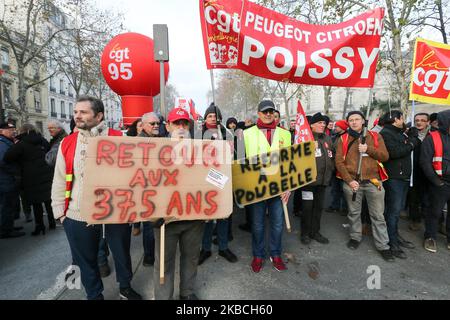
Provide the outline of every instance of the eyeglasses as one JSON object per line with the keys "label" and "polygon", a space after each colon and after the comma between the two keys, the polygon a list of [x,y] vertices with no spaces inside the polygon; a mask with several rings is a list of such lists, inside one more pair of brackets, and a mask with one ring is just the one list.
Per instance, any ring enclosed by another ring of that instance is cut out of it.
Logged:
{"label": "eyeglasses", "polygon": [[152,126],[154,126],[158,125],[159,127],[160,123],[161,122],[148,122],[146,123]]}
{"label": "eyeglasses", "polygon": [[272,109],[268,109],[270,110],[260,111],[264,114],[274,114],[275,112],[276,111]]}

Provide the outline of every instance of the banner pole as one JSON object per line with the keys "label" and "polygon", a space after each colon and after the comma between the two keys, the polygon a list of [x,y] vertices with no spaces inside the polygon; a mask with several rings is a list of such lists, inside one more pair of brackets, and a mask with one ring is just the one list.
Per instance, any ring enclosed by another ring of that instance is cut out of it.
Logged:
{"label": "banner pole", "polygon": [[212,68],[210,71],[211,83],[212,90],[213,100],[214,105],[215,103],[215,92],[214,77],[214,71]]}
{"label": "banner pole", "polygon": [[292,230],[291,227],[288,212],[287,203],[282,200],[281,200],[283,205],[283,209],[284,213],[285,221],[288,233],[291,233]]}
{"label": "banner pole", "polygon": [[164,276],[165,272],[164,268],[165,270],[165,223],[162,225],[160,229],[160,285],[163,285],[165,281],[165,277]]}
{"label": "banner pole", "polygon": [[[414,181],[414,149],[411,154],[411,172],[410,183],[410,187],[413,187]],[[415,109],[415,100],[412,100],[412,108],[411,123],[411,127],[415,126],[414,125]]]}

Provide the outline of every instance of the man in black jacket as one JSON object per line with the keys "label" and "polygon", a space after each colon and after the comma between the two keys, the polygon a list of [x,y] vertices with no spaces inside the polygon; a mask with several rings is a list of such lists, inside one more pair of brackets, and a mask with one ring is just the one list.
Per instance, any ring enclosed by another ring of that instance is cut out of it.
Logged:
{"label": "man in black jacket", "polygon": [[402,259],[406,259],[406,255],[400,247],[414,248],[413,244],[400,237],[398,233],[398,223],[401,210],[404,206],[409,185],[412,170],[411,153],[420,142],[416,134],[408,136],[404,133],[406,128],[402,112],[394,110],[382,116],[385,120],[385,124],[380,133],[382,135],[389,153],[389,160],[383,164],[388,172],[389,179],[383,183],[386,192],[385,201],[385,214],[391,250],[394,256]]}
{"label": "man in black jacket", "polygon": [[[325,199],[325,189],[330,184],[334,171],[334,165],[333,144],[330,136],[325,134],[327,118],[319,112],[311,117],[310,125],[314,136],[315,144],[315,155],[317,171],[317,177],[316,182],[305,187],[300,190],[303,209],[301,220],[301,242],[306,245],[313,239],[322,244],[328,244],[329,240],[320,234],[320,225],[321,215]],[[294,199],[299,201],[300,199]]]}
{"label": "man in black jacket", "polygon": [[416,130],[420,142],[413,151],[413,176],[412,187],[410,187],[408,195],[408,201],[409,217],[410,221],[409,225],[409,229],[413,231],[418,231],[420,228],[421,219],[430,207],[428,189],[428,181],[424,174],[419,162],[420,160],[421,146],[422,142],[426,137],[428,135],[430,122],[429,120],[430,116],[428,113],[419,113],[414,116],[414,127],[409,129],[411,135]]}
{"label": "man in black jacket", "polygon": [[[422,144],[420,163],[425,175],[431,184],[430,187],[430,193],[431,209],[426,216],[425,235],[424,248],[428,251],[433,252],[437,252],[436,238],[438,226],[438,220],[445,205],[450,199],[450,134],[449,130],[450,126],[450,109],[439,113],[437,117],[439,127],[438,131],[431,132],[425,139]],[[447,219],[446,229],[447,231],[447,247],[450,251],[450,219]]]}

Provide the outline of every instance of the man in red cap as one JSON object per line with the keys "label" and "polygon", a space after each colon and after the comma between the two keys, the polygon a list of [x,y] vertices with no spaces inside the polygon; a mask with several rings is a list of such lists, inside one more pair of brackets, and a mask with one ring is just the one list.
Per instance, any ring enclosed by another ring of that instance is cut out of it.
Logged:
{"label": "man in red cap", "polygon": [[[197,268],[204,227],[204,221],[200,220],[194,220],[192,221],[178,221],[167,224],[165,228],[165,271],[164,276],[166,280],[164,284],[160,285],[160,224],[156,223],[155,228],[155,249],[154,286],[154,295],[156,300],[173,300],[175,275],[175,266],[177,247],[179,244],[180,252],[180,300],[199,300],[194,293],[194,289],[197,272]],[[174,139],[190,139],[189,129],[190,119],[188,112],[180,108],[174,108],[168,115],[168,122],[166,127],[170,137]]]}

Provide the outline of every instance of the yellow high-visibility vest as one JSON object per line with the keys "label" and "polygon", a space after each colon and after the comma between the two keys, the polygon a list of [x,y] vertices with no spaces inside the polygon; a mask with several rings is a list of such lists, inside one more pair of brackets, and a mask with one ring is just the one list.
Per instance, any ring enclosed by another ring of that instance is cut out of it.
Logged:
{"label": "yellow high-visibility vest", "polygon": [[252,157],[259,154],[263,154],[283,148],[291,146],[291,133],[288,131],[279,127],[277,127],[272,137],[272,143],[270,146],[267,140],[265,132],[261,131],[256,125],[244,131],[244,140],[246,153],[246,157]]}

